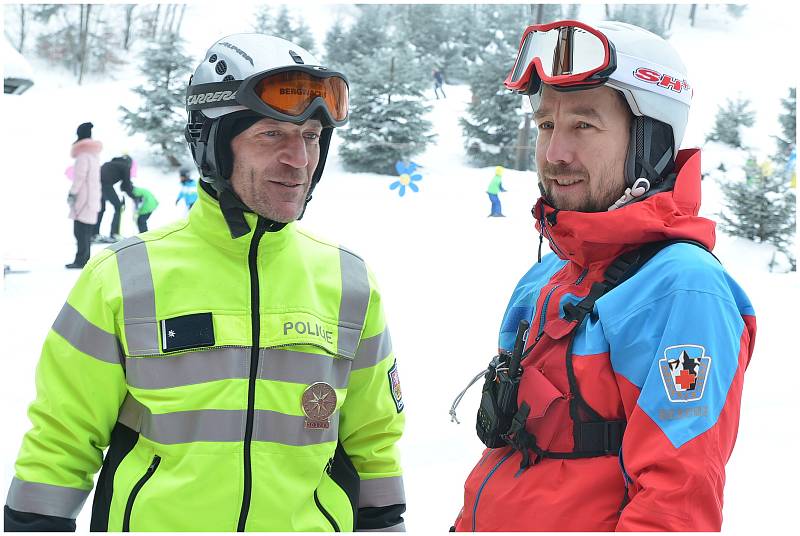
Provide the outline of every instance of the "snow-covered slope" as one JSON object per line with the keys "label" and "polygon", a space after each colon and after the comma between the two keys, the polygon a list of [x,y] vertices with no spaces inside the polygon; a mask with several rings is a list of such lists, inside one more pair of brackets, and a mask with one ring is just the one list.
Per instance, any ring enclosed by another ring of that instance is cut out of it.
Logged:
{"label": "snow-covered slope", "polygon": [[[402,445],[408,500],[407,525],[410,531],[446,531],[460,509],[463,481],[482,451],[473,429],[479,386],[468,393],[459,409],[462,425],[449,424],[449,403],[473,375],[483,369],[496,348],[497,328],[509,295],[518,279],[536,258],[537,237],[529,210],[537,195],[535,172],[507,171],[503,181],[509,192],[501,195],[506,218],[487,218],[489,202],[484,193],[494,168],[475,169],[464,165],[460,127],[456,124],[470,97],[467,88],[447,86],[448,100],[432,100],[432,117],[440,142],[414,160],[423,166],[419,193],[408,192],[402,199],[388,187],[395,177],[344,173],[334,150],[302,225],[317,234],[335,239],[364,256],[377,275],[382,291],[402,380],[408,423]],[[65,199],[69,184],[63,173],[70,162],[69,149],[79,122],[93,121],[95,137],[105,143],[104,160],[127,150],[140,164],[136,182],[152,190],[162,203],[149,222],[153,228],[182,216],[182,210],[172,204],[178,192],[178,178],[143,163],[146,146],[140,137],[127,135],[119,123],[117,106],[133,102],[129,88],[138,82],[127,77],[78,87],[62,75],[39,72],[36,85],[23,96],[3,97],[2,243],[0,249],[9,258],[24,258],[30,271],[5,277],[0,325],[3,353],[0,389],[3,393],[4,441],[0,447],[0,494],[8,488],[20,439],[29,425],[24,411],[34,395],[34,369],[42,341],[78,274],[63,268],[75,252]],[[767,533],[793,526],[794,484],[797,477],[792,424],[797,405],[794,393],[800,366],[792,357],[797,314],[789,307],[799,299],[796,274],[767,274],[765,267],[771,253],[750,243],[720,234],[716,252],[730,272],[742,283],[753,301],[760,321],[756,352],[746,379],[739,440],[728,468],[724,529]],[[714,72],[721,57],[707,53],[709,46],[735,57],[741,47],[765,46],[758,36],[766,28],[762,9],[752,4],[753,22],[743,19],[734,32],[681,29],[692,71]],[[721,198],[715,184],[704,180],[704,215],[718,212]],[[729,78],[708,75],[703,82],[704,94],[729,95]],[[717,108],[693,118],[694,140],[701,142]],[[778,129],[763,123],[754,129],[762,141]],[[123,234],[132,235],[134,227],[129,211],[123,219]],[[757,98],[761,91],[745,84],[740,88],[747,97]],[[88,529],[89,506],[79,517],[78,528]],[[788,86],[768,88],[780,98]],[[772,18],[770,28],[786,26],[782,19]],[[106,234],[111,217],[107,213],[102,230]],[[772,152],[771,140],[763,143],[765,152]]]}

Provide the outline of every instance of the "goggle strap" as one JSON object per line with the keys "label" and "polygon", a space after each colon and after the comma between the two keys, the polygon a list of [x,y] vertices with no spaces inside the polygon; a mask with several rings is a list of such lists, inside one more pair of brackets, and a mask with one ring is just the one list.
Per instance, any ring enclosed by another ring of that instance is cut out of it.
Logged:
{"label": "goggle strap", "polygon": [[187,90],[185,104],[187,110],[199,110],[216,107],[233,106],[238,105],[237,96],[237,92],[241,84],[241,80],[231,80],[231,81],[200,84],[194,86],[190,86]]}

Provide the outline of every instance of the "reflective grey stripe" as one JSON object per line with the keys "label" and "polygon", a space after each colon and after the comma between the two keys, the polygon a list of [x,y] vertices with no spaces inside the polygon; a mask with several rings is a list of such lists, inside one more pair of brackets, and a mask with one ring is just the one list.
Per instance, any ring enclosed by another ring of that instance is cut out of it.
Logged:
{"label": "reflective grey stripe", "polygon": [[13,477],[7,498],[6,505],[16,511],[75,519],[91,491],[40,483],[29,482]]}
{"label": "reflective grey stripe", "polygon": [[[197,410],[154,415],[129,394],[120,411],[119,422],[131,428],[152,441],[163,444],[179,444],[199,441],[218,442],[232,442],[243,441],[246,415],[246,410]],[[305,429],[305,417],[288,415],[266,410],[255,410],[253,440],[274,442],[287,445],[301,446],[337,441],[339,414],[338,410],[331,418],[330,429]]]}
{"label": "reflective grey stripe", "polygon": [[376,529],[357,529],[356,532],[406,532],[405,526],[403,522],[399,523],[399,524],[388,527]]}
{"label": "reflective grey stripe", "polygon": [[149,411],[140,402],[131,395],[129,393],[123,402],[118,415],[118,422],[128,427],[137,432],[141,430],[141,426],[144,416]]}
{"label": "reflective grey stripe", "polygon": [[375,365],[391,354],[392,348],[391,338],[387,327],[383,332],[372,337],[362,340],[358,348],[352,369],[356,370],[371,367]]}
{"label": "reflective grey stripe", "polygon": [[125,330],[128,355],[142,355],[159,353],[158,331],[155,315],[155,295],[151,270],[146,245],[139,237],[132,237],[110,247],[116,253],[122,290]]}
{"label": "reflective grey stripe", "polygon": [[335,358],[331,356],[314,354],[277,349],[261,349],[259,379],[275,380],[306,385],[320,381],[325,382],[337,389],[345,389],[348,385],[352,361],[345,359]]}
{"label": "reflective grey stripe", "polygon": [[401,476],[392,477],[363,480],[360,481],[359,508],[388,506],[398,504],[405,504],[405,500],[403,480]]}
{"label": "reflective grey stripe", "polygon": [[158,389],[197,384],[224,379],[248,378],[250,348],[222,348],[163,357],[126,358],[127,383],[131,386],[144,389]]}
{"label": "reflective grey stripe", "polygon": [[81,313],[68,303],[65,303],[61,310],[52,327],[54,331],[65,339],[74,347],[80,351],[98,360],[114,364],[120,364],[120,357],[119,346],[116,336],[97,327],[87,320]]}
{"label": "reflective grey stripe", "polygon": [[366,266],[362,260],[354,254],[340,247],[341,285],[341,299],[339,313],[338,344],[337,353],[346,357],[354,358],[364,324],[370,296],[370,286]]}
{"label": "reflective grey stripe", "polygon": [[[145,389],[158,389],[198,384],[206,382],[228,379],[245,379],[249,377],[250,348],[222,348],[165,357],[126,358],[127,382],[133,387]],[[347,388],[351,361],[330,356],[276,349],[261,349],[260,365],[258,379],[297,383],[305,385],[320,381],[325,382],[337,389]]]}
{"label": "reflective grey stripe", "polygon": [[330,417],[330,427],[326,429],[305,429],[305,416],[295,416],[264,410],[256,410],[254,422],[253,439],[257,441],[274,442],[287,445],[302,446],[337,441],[338,436],[339,410]]}

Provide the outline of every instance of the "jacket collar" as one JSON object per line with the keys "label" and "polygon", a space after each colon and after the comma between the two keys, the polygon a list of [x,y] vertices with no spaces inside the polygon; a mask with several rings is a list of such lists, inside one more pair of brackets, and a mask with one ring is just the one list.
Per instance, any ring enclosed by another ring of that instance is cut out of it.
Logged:
{"label": "jacket collar", "polygon": [[73,159],[78,155],[83,153],[98,154],[101,152],[103,146],[101,142],[90,138],[86,138],[75,142],[72,145],[70,154]]}
{"label": "jacket collar", "polygon": [[677,178],[673,190],[662,192],[610,212],[598,212],[594,213],[556,210],[540,198],[533,209],[537,229],[549,240],[551,248],[560,258],[574,262],[583,267],[607,264],[621,254],[647,243],[670,239],[690,239],[703,243],[710,251],[715,243],[715,222],[698,216],[701,198],[700,149],[681,150],[676,157]]}
{"label": "jacket collar", "polygon": [[[237,238],[232,238],[230,230],[223,215],[218,201],[202,188],[198,188],[198,199],[189,213],[189,225],[196,233],[214,246],[234,253],[247,255],[252,240],[254,236],[258,221],[263,218],[251,212],[244,212],[243,215],[250,229],[247,233]],[[296,235],[295,222],[290,222],[277,231],[264,233],[259,243],[259,251],[278,251],[284,248]]]}

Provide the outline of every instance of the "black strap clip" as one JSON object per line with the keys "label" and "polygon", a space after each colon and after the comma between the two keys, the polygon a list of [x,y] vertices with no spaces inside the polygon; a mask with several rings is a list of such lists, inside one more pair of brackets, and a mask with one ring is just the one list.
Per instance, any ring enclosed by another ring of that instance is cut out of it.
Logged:
{"label": "black strap clip", "polygon": [[626,420],[618,420],[616,421],[607,421],[581,422],[579,425],[579,444],[575,451],[589,453],[597,453],[618,455],[621,447],[626,425]]}

